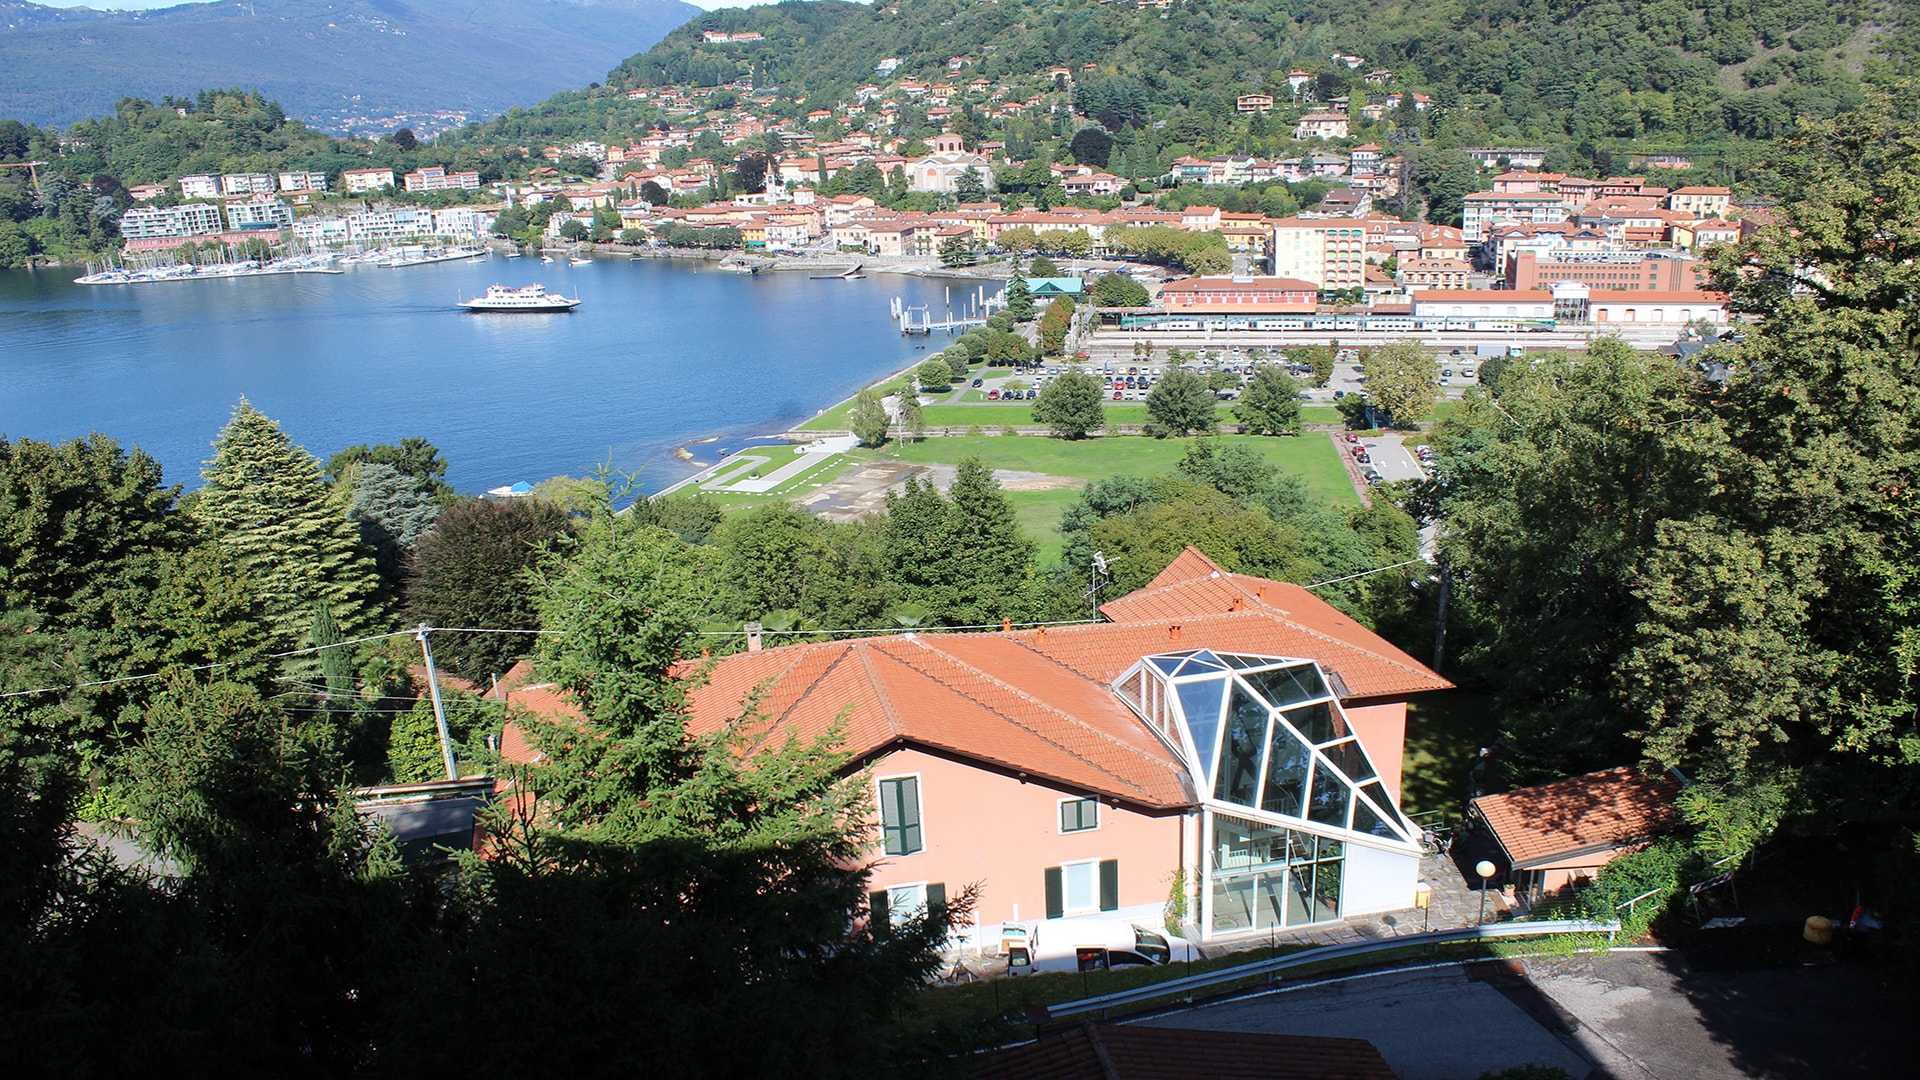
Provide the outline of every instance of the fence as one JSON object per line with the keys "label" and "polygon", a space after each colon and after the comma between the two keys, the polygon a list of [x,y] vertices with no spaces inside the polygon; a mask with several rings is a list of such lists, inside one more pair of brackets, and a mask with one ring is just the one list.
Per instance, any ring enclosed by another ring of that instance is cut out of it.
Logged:
{"label": "fence", "polygon": [[1045,1020],[1095,1012],[1104,1014],[1110,1009],[1162,998],[1189,996],[1196,991],[1249,978],[1264,977],[1271,984],[1280,973],[1334,960],[1351,959],[1391,950],[1497,939],[1573,934],[1613,933],[1621,927],[1618,921],[1567,920],[1552,922],[1504,923],[1489,926],[1407,935],[1373,941],[1323,947],[1088,998],[1044,1007]]}

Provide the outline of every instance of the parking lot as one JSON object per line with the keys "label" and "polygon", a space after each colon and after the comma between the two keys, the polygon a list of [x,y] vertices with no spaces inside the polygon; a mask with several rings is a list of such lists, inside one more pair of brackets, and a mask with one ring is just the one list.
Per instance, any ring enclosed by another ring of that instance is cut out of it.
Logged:
{"label": "parking lot", "polygon": [[1427,473],[1419,454],[1400,434],[1386,434],[1362,437],[1357,433],[1346,433],[1336,440],[1356,471],[1369,485],[1426,479]]}

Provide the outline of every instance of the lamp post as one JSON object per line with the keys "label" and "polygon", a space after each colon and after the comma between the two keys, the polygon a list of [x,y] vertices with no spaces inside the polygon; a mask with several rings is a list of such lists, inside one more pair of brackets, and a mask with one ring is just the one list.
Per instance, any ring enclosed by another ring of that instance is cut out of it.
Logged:
{"label": "lamp post", "polygon": [[1482,880],[1480,894],[1479,914],[1476,925],[1484,925],[1484,915],[1486,892],[1491,879],[1498,872],[1496,867],[1490,860],[1481,860],[1474,867],[1475,872]]}

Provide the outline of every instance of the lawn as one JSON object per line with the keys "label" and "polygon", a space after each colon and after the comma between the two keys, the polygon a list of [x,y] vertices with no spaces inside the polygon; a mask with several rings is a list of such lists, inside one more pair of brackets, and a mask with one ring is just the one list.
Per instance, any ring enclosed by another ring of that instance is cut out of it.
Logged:
{"label": "lawn", "polygon": [[[771,491],[760,493],[725,491],[704,491],[695,486],[683,488],[673,497],[699,497],[729,510],[750,509],[765,505],[785,502],[833,478],[852,461],[847,455],[805,455],[817,459],[816,463]],[[755,446],[739,455],[769,458],[768,462],[736,475],[731,474],[723,467],[722,472],[728,483],[770,473],[800,457],[799,445],[791,446]]]}
{"label": "lawn", "polygon": [[[994,468],[1042,473],[1085,482],[1120,474],[1155,475],[1170,472],[1189,446],[1188,440],[1117,437],[1069,441],[1040,437],[971,436],[927,439],[898,447],[898,459],[916,464],[952,464],[967,456],[978,455]],[[1339,505],[1354,505],[1359,499],[1333,444],[1323,435],[1275,438],[1229,435],[1220,437],[1225,445],[1240,444],[1252,447],[1283,470],[1302,476],[1311,495]]]}

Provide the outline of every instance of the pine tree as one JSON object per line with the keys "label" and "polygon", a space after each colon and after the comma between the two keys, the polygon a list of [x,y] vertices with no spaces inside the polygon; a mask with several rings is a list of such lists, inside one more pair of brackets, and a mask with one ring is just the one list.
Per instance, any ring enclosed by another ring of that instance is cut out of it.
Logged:
{"label": "pine tree", "polygon": [[978,625],[1026,615],[1026,590],[1032,575],[1035,544],[1022,530],[997,479],[979,457],[962,458],[950,491],[949,529],[955,558],[954,595],[948,618],[959,625]]}
{"label": "pine tree", "polygon": [[370,629],[377,615],[371,604],[379,588],[373,560],[362,546],[358,528],[335,502],[321,475],[320,462],[288,438],[272,420],[242,400],[214,443],[215,454],[201,474],[206,482],[192,511],[206,530],[255,581],[270,626],[281,643],[290,648],[307,644],[317,604],[326,606],[344,634],[352,636]]}
{"label": "pine tree", "polygon": [[1031,294],[1021,270],[1016,265],[1006,287],[1006,311],[1018,321],[1024,322],[1033,319],[1035,306]]}

